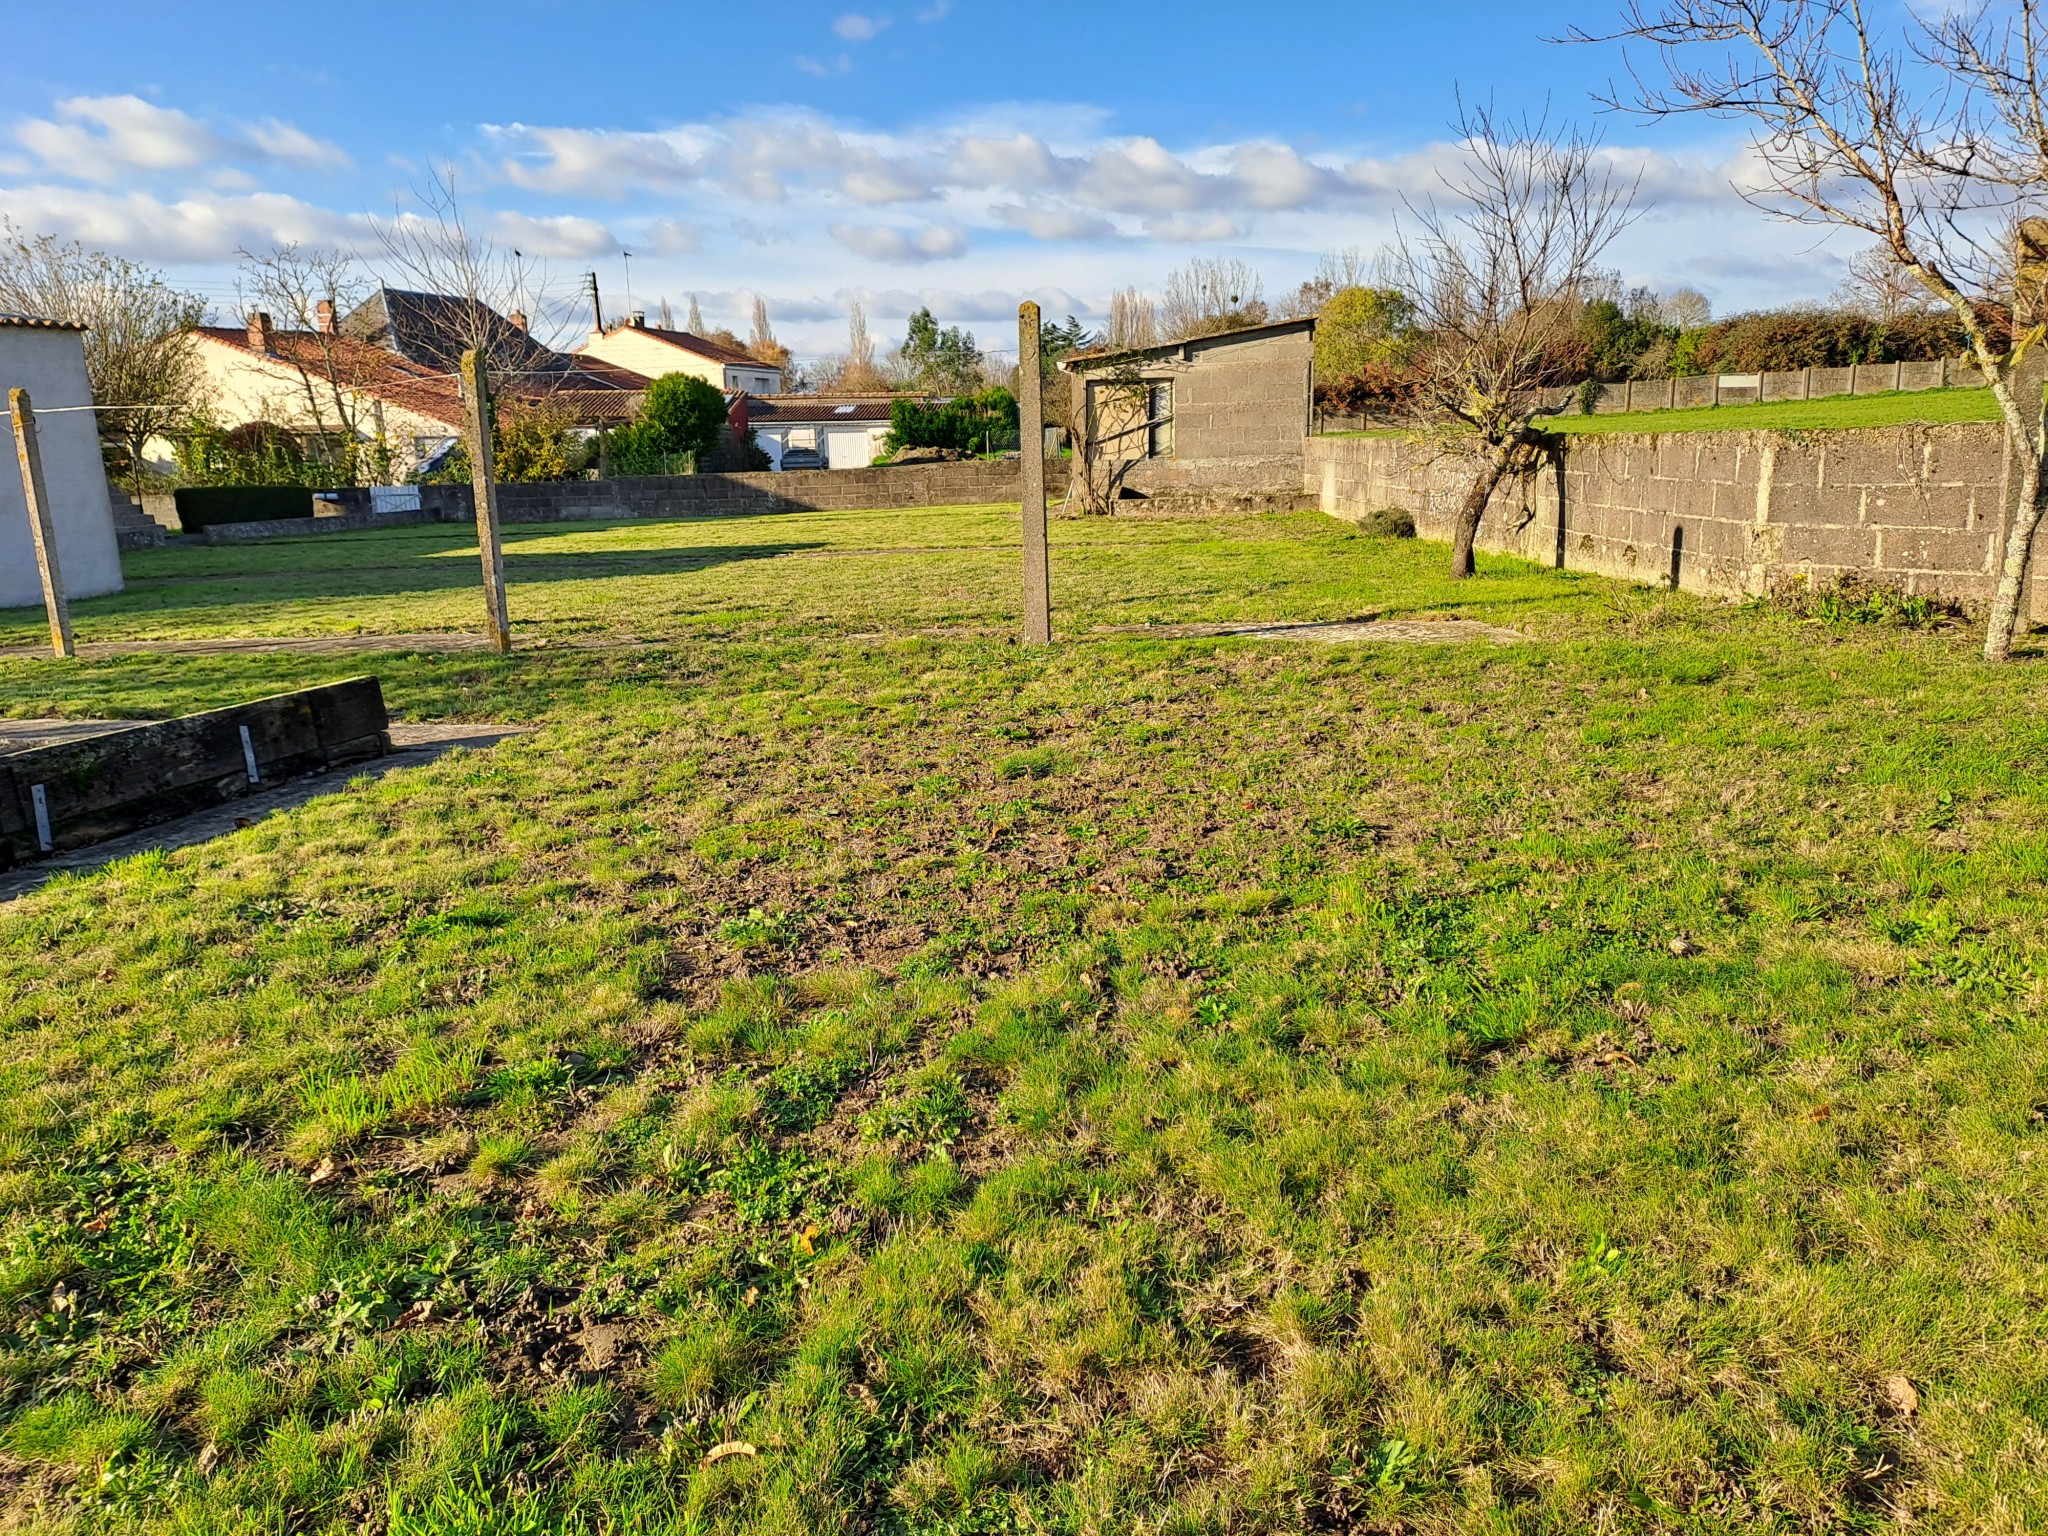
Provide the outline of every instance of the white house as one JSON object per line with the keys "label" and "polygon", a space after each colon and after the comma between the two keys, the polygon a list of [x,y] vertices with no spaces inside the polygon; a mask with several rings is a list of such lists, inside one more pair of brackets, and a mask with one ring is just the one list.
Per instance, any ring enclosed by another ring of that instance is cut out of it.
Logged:
{"label": "white house", "polygon": [[[753,429],[757,446],[767,453],[774,468],[866,468],[878,457],[889,429],[891,396],[776,395],[746,401],[747,425]],[[785,466],[785,458],[794,454],[796,461]]]}
{"label": "white house", "polygon": [[702,378],[728,394],[773,395],[782,390],[782,371],[745,353],[691,333],[647,326],[644,315],[636,312],[626,322],[592,333],[576,353],[651,379],[675,372]]}
{"label": "white house", "polygon": [[[68,598],[81,598],[122,590],[122,579],[116,533],[83,351],[83,326],[32,317],[0,313],[0,402],[14,388],[26,389],[37,418],[38,438],[59,567]],[[5,466],[0,468],[0,608],[40,605],[43,599],[27,507],[9,426]]]}

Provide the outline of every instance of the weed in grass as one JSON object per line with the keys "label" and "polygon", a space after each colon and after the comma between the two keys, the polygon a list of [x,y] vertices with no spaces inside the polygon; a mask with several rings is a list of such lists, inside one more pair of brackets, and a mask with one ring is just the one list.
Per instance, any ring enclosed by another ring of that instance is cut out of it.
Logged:
{"label": "weed in grass", "polygon": [[531,1156],[532,1147],[528,1139],[517,1134],[502,1133],[479,1136],[468,1169],[473,1177],[486,1180],[507,1176],[519,1170]]}

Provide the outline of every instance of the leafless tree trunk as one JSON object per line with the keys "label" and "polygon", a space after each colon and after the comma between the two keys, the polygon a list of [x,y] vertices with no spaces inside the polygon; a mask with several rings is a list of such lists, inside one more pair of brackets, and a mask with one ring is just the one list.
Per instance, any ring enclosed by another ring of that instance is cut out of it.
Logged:
{"label": "leafless tree trunk", "polygon": [[461,302],[437,310],[438,345],[453,358],[473,349],[485,361],[493,392],[514,385],[522,396],[534,394],[536,381],[518,376],[531,349],[526,334],[504,323],[504,315],[530,304],[536,314],[544,307],[545,275],[517,250],[502,246],[471,226],[459,196],[453,167],[438,167],[416,191],[418,211],[401,210],[388,221],[373,221],[372,227],[386,263],[412,288]]}
{"label": "leafless tree trunk", "polygon": [[1538,420],[1563,408],[1543,405],[1541,394],[1564,348],[1577,333],[1585,298],[1603,277],[1597,259],[1634,217],[1634,184],[1617,182],[1597,156],[1597,138],[1572,129],[1553,129],[1544,119],[1501,120],[1490,107],[1466,105],[1456,125],[1464,150],[1463,164],[1443,177],[1450,207],[1412,204],[1387,261],[1388,275],[1414,305],[1416,329],[1424,338],[1416,357],[1418,410],[1440,428],[1473,433],[1481,461],[1454,527],[1452,575],[1474,574],[1473,546],[1489,497],[1521,453],[1542,440]]}
{"label": "leafless tree trunk", "polygon": [[[1694,112],[1748,123],[1766,185],[1743,194],[1775,216],[1865,233],[1939,305],[1955,315],[2000,408],[2014,475],[2004,551],[1984,643],[1987,660],[2006,660],[2019,630],[2032,547],[2045,512],[2043,457],[2048,448],[2037,347],[2048,312],[2048,223],[2034,216],[2048,199],[2048,81],[2043,78],[2048,0],[2001,0],[1963,7],[1933,7],[1892,35],[1859,0],[1629,0],[1613,38],[1650,46],[1658,67],[1648,74],[1633,65],[1634,94],[1612,103],[1654,118]],[[2011,285],[2013,324],[1988,300]]]}
{"label": "leafless tree trunk", "polygon": [[317,454],[329,459],[339,450],[352,476],[358,470],[355,457],[363,440],[377,435],[362,431],[366,386],[374,383],[359,344],[353,345],[339,334],[339,321],[363,299],[368,288],[351,254],[306,248],[289,241],[263,253],[242,250],[243,271],[239,288],[248,308],[270,313],[289,336],[278,348],[280,359],[295,371]]}

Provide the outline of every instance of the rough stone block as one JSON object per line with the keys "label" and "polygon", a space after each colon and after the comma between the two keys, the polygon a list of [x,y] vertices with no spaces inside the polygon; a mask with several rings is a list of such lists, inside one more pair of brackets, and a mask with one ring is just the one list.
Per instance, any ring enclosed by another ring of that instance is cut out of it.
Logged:
{"label": "rough stone block", "polygon": [[1924,572],[1950,572],[1960,575],[1985,575],[1995,570],[1994,541],[1988,532],[1964,532],[1886,527],[1878,529],[1873,563],[1880,568]]}

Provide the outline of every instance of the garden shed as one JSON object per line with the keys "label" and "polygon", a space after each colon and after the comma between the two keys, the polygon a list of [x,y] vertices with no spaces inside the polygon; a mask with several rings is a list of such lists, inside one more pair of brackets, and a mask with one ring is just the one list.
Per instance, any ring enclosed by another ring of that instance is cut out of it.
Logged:
{"label": "garden shed", "polygon": [[[122,579],[116,532],[84,356],[82,326],[47,319],[0,313],[0,399],[11,389],[26,389],[36,413],[40,452],[59,566],[68,596],[75,599],[122,590]],[[30,522],[10,427],[5,469],[0,471],[0,608],[40,605],[42,596]]]}

